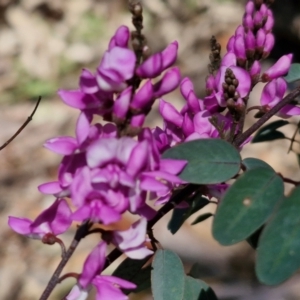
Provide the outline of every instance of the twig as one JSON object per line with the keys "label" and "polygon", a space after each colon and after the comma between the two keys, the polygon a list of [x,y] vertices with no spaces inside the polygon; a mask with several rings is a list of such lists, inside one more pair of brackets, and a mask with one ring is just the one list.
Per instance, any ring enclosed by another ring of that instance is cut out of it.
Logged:
{"label": "twig", "polygon": [[279,173],[277,174],[281,177],[284,182],[292,184],[296,186],[299,186],[300,185],[300,181],[295,181],[289,178],[287,178],[283,176]]}
{"label": "twig", "polygon": [[292,147],[295,140],[296,135],[299,129],[300,121],[299,121],[297,125],[297,127],[291,139],[291,143],[288,150],[288,154],[292,149]]}
{"label": "twig", "polygon": [[77,232],[76,230],[75,236],[70,246],[61,260],[44,291],[39,299],[40,300],[47,300],[55,287],[60,281],[60,275],[63,269],[76,249],[81,239],[85,237],[89,231],[91,225],[92,224],[87,221],[78,227]]}
{"label": "twig", "polygon": [[32,119],[38,107],[41,100],[41,96],[39,96],[38,100],[34,109],[30,116],[27,119],[23,124],[11,138],[7,141],[0,147],[0,152],[3,149],[18,136],[21,132],[28,124]]}
{"label": "twig", "polygon": [[300,95],[300,87],[297,87],[277,104],[267,112],[255,123],[248,129],[244,132],[237,136],[233,144],[237,148],[258,129],[268,120],[278,112],[287,104],[289,103],[293,100],[298,96]]}

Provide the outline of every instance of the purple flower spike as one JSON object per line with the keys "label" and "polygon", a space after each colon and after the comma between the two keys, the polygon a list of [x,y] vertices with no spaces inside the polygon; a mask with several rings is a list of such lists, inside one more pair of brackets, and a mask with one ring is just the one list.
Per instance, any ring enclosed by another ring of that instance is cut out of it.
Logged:
{"label": "purple flower spike", "polygon": [[129,257],[133,259],[142,259],[152,254],[152,251],[145,247],[145,240],[147,225],[147,220],[144,218],[142,218],[134,223],[133,223],[129,229],[124,231],[113,231],[113,243],[123,252]]}
{"label": "purple flower spike", "polygon": [[287,74],[290,68],[293,56],[293,54],[290,54],[282,56],[272,67],[271,67],[265,72],[263,73],[261,77],[263,82],[271,81],[272,80]]}
{"label": "purple flower spike", "polygon": [[151,106],[153,102],[154,97],[153,96],[153,87],[151,81],[152,80],[147,80],[147,82],[136,92],[130,105],[131,108],[137,110],[141,110],[149,108],[149,106]]}
{"label": "purple flower spike", "polygon": [[180,83],[181,75],[178,67],[174,67],[166,72],[163,76],[163,77],[159,82],[155,83],[153,87],[154,93],[154,97],[158,98],[172,91],[177,88]]}
{"label": "purple flower spike", "polygon": [[119,46],[117,47],[127,48],[130,34],[130,32],[127,26],[120,26],[117,30],[114,36],[111,38],[108,49],[109,51],[114,47]]}
{"label": "purple flower spike", "polygon": [[99,89],[95,76],[88,70],[87,69],[83,69],[81,75],[80,74],[79,84],[81,91],[85,93],[90,94],[96,93]]}
{"label": "purple flower spike", "polygon": [[34,221],[24,218],[9,217],[8,223],[11,228],[18,233],[34,239],[42,239],[45,234],[50,233],[54,235],[58,235],[64,233],[70,226],[72,222],[71,217],[71,211],[65,199],[57,199],[52,205],[41,213]]}
{"label": "purple flower spike", "polygon": [[177,59],[178,43],[176,40],[169,45],[161,52],[162,56],[162,60],[163,68],[164,70],[172,65],[176,60]]}
{"label": "purple flower spike", "polygon": [[126,88],[127,85],[125,81],[129,79],[133,76],[136,59],[134,52],[128,49],[119,47],[114,47],[109,51],[107,51],[104,55],[99,67],[98,66],[96,78],[99,86],[103,91],[113,91],[117,92],[121,91]]}
{"label": "purple flower spike", "polygon": [[114,116],[121,120],[124,120],[126,117],[127,113],[129,109],[129,106],[132,94],[132,86],[130,86],[122,92],[114,102],[113,111]]}
{"label": "purple flower spike", "polygon": [[162,55],[161,53],[157,53],[151,56],[139,66],[136,70],[136,74],[142,78],[154,78],[161,74],[161,73],[163,70],[163,62]]}

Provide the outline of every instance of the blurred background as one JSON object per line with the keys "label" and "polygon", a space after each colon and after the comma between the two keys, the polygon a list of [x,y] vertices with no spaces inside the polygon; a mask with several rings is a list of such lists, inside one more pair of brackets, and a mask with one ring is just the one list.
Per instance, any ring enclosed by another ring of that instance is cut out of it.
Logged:
{"label": "blurred background", "polygon": [[[34,240],[30,240],[12,232],[7,224],[8,216],[35,218],[39,212],[53,203],[53,198],[42,195],[36,190],[39,184],[55,179],[60,157],[41,147],[45,140],[60,135],[74,135],[74,125],[79,112],[62,104],[56,93],[58,89],[76,89],[81,68],[85,67],[94,71],[108,45],[108,41],[118,27],[123,24],[133,28],[126,0],[0,0],[0,145],[12,136],[31,113],[38,96],[42,95],[42,101],[33,120],[13,143],[3,150],[0,154],[0,300],[25,300],[38,299],[60,259],[60,248],[56,245],[50,247]],[[225,50],[227,40],[241,22],[245,2],[234,0],[150,0],[141,1],[144,7],[144,32],[153,53],[161,50],[175,39],[180,43],[178,62],[184,76],[190,76],[199,97],[204,96],[204,81],[207,74],[210,38],[214,34]],[[194,220],[194,215],[173,237],[166,228],[170,215],[166,215],[154,228],[154,234],[164,248],[176,251],[182,258],[188,271],[193,262],[198,262],[202,279],[212,286],[220,300],[293,300],[300,299],[299,273],[279,287],[268,287],[260,285],[255,278],[254,271],[255,252],[244,242],[231,247],[221,247],[211,236],[211,219],[192,227],[188,224]],[[298,0],[276,0],[273,7],[276,21],[275,33],[277,44],[264,68],[268,66],[282,55],[294,52],[294,62],[300,61],[300,8]],[[256,157],[265,160],[284,176],[299,180],[298,162],[295,153],[287,154],[289,142],[280,140],[270,143],[264,143],[246,146],[242,153],[243,157]],[[64,272],[81,272],[82,264],[87,255],[98,240],[97,236],[90,236],[81,243]],[[59,300],[76,281],[68,279],[56,288],[50,300]],[[147,124],[152,127],[162,123],[155,106]],[[179,108],[183,103],[177,91],[165,98]],[[259,101],[262,86],[258,85],[252,93],[252,104]],[[136,295],[132,295],[130,299],[152,299],[149,290]],[[76,227],[61,237],[68,245],[72,239]],[[133,221],[127,214],[118,226],[125,228]],[[295,128],[289,125],[282,130],[291,137]],[[249,114],[247,126],[254,122],[253,115]],[[204,211],[214,211],[215,207],[211,206]],[[112,272],[115,264],[106,272]]]}

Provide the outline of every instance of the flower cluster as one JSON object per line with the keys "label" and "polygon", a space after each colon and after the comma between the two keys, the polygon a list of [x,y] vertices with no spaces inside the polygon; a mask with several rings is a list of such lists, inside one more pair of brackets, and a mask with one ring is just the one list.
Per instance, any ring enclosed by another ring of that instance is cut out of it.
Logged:
{"label": "flower cluster", "polygon": [[[292,59],[292,54],[284,55],[271,67],[261,74],[261,60],[268,56],[274,45],[274,37],[272,30],[274,23],[273,15],[267,4],[260,1],[251,0],[247,2],[243,22],[237,29],[235,33],[229,40],[227,46],[227,52],[224,56],[215,74],[211,73],[206,79],[206,89],[207,95],[202,99],[198,98],[195,94],[192,82],[187,78],[183,79],[180,86],[181,93],[187,104],[178,112],[173,105],[162,100],[160,102],[160,112],[164,120],[164,131],[167,135],[171,146],[179,142],[202,138],[222,138],[228,139],[229,132],[234,122],[238,123],[245,112],[249,95],[253,87],[259,82],[268,82],[264,87],[261,97],[261,113],[267,112],[282,99],[288,86],[282,76],[288,72]],[[287,117],[300,114],[300,107],[290,104],[279,110],[278,116]],[[220,45],[217,45],[212,53],[212,58],[216,57],[216,52],[220,52]],[[239,132],[241,124],[237,125],[234,133]]]}
{"label": "flower cluster", "polygon": [[[135,259],[142,259],[153,252],[145,247],[147,220],[152,219],[157,212],[145,202],[149,198],[164,202],[168,200],[174,187],[184,182],[177,176],[186,165],[186,161],[162,159],[161,155],[168,143],[162,143],[161,136],[147,128],[142,128],[146,116],[157,98],[177,88],[180,82],[180,73],[177,67],[169,68],[176,61],[178,45],[176,41],[167,46],[163,51],[146,58],[138,66],[136,53],[128,47],[130,35],[128,27],[121,26],[111,39],[107,50],[104,54],[95,74],[85,69],[81,72],[78,90],[61,90],[57,93],[67,105],[80,110],[76,126],[76,137],[64,136],[51,139],[44,144],[46,148],[63,156],[58,172],[58,180],[39,185],[40,192],[54,196],[58,199],[34,221],[26,219],[10,217],[9,224],[13,230],[29,237],[45,240],[45,236],[55,236],[66,231],[73,221],[86,221],[108,225],[120,220],[124,212],[128,211],[142,217],[126,231],[115,231],[106,233],[103,242],[92,252],[87,260],[78,282],[81,296],[72,296],[78,292],[76,288],[67,299],[78,299],[88,291],[90,284],[96,285],[100,299],[107,291],[106,299],[112,299],[108,295],[113,295],[116,289],[115,284],[121,287],[131,288],[135,286],[117,278],[100,276],[105,260],[106,243],[112,243],[129,257]],[[103,125],[99,123],[93,123],[93,115],[100,115],[107,123]],[[152,78],[161,77],[153,83]],[[94,272],[90,273],[92,263]],[[140,89],[137,82],[142,82]],[[66,197],[71,198],[67,203]]]}
{"label": "flower cluster", "polygon": [[[146,45],[141,44],[141,48],[132,50],[129,46],[130,38],[134,40],[141,33],[137,31],[131,34],[126,26],[121,26],[110,40],[108,48],[95,72],[83,69],[79,80],[79,88],[75,90],[60,90],[58,94],[64,102],[71,107],[79,110],[74,137],[63,136],[50,139],[45,144],[46,148],[63,156],[59,167],[57,180],[39,185],[39,192],[54,196],[55,201],[33,221],[25,218],[9,217],[9,224],[12,229],[23,235],[41,240],[45,243],[52,244],[57,241],[56,236],[65,232],[71,225],[73,221],[79,221],[84,223],[109,225],[120,220],[126,211],[137,215],[141,218],[124,231],[111,231],[100,229],[102,240],[89,255],[84,264],[82,273],[77,276],[77,283],[65,299],[72,300],[86,299],[92,285],[97,289],[97,299],[128,299],[119,288],[131,289],[136,288],[134,284],[113,276],[100,275],[105,266],[107,245],[111,243],[131,259],[142,259],[153,253],[146,247],[147,221],[153,218],[157,212],[149,204],[148,200],[156,200],[156,204],[164,204],[169,200],[175,187],[187,183],[177,177],[187,164],[185,160],[163,159],[161,155],[165,150],[179,143],[204,138],[221,138],[233,142],[237,135],[242,132],[249,96],[253,87],[259,82],[268,82],[262,91],[260,113],[264,114],[282,99],[288,86],[282,76],[288,72],[292,58],[292,54],[284,55],[270,68],[261,74],[261,60],[268,56],[274,44],[274,37],[272,33],[274,19],[267,1],[250,0],[247,4],[242,24],[228,42],[226,55],[220,59],[220,45],[213,38],[210,70],[210,74],[206,80],[206,96],[202,99],[198,98],[194,90],[193,84],[189,78],[185,78],[181,81],[179,69],[172,66],[177,57],[178,42],[170,43],[162,52],[148,56]],[[159,97],[159,110],[164,122],[163,128],[157,127],[153,130],[143,127],[144,121],[154,102]],[[164,101],[161,97],[179,87],[186,104],[179,112],[172,104]],[[221,183],[216,185],[207,185],[203,194],[220,199],[229,184]],[[279,115],[285,117],[300,114],[300,108],[293,105],[287,105],[280,110]],[[101,116],[106,123],[98,123],[94,121],[94,115]],[[137,9],[138,16],[141,10]]]}

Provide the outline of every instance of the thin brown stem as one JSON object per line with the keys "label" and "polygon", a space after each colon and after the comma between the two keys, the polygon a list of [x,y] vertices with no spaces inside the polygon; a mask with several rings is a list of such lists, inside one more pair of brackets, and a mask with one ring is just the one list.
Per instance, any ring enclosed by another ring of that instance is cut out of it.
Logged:
{"label": "thin brown stem", "polygon": [[241,146],[248,138],[268,120],[278,112],[287,104],[291,102],[293,100],[298,96],[300,95],[300,87],[298,87],[295,89],[284,98],[276,105],[267,112],[255,123],[248,129],[244,132],[237,136],[233,144],[237,148]]}
{"label": "thin brown stem", "polygon": [[251,111],[256,109],[259,110],[261,109],[261,106],[251,106],[253,107],[249,107],[246,111],[246,115],[247,114]]}
{"label": "thin brown stem", "polygon": [[295,130],[293,135],[291,139],[291,143],[288,150],[288,154],[292,149],[293,143],[295,140],[296,135],[299,129],[300,121],[299,121],[297,125],[297,126],[296,130]]}
{"label": "thin brown stem", "polygon": [[77,232],[76,230],[75,236],[71,244],[68,249],[65,253],[56,269],[46,287],[39,300],[47,300],[55,287],[59,282],[60,280],[60,275],[63,269],[76,249],[81,239],[85,237],[88,232],[90,227],[91,227],[91,223],[88,221],[78,227]]}
{"label": "thin brown stem", "polygon": [[283,176],[279,173],[278,175],[282,178],[284,182],[292,184],[296,186],[299,186],[300,185],[300,181],[296,181],[289,178],[287,178]]}
{"label": "thin brown stem", "polygon": [[12,137],[1,146],[0,147],[0,152],[3,149],[19,135],[22,131],[28,124],[32,119],[38,107],[41,100],[41,96],[39,96],[39,97],[36,104],[34,109],[30,116],[27,119],[23,124]]}

